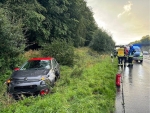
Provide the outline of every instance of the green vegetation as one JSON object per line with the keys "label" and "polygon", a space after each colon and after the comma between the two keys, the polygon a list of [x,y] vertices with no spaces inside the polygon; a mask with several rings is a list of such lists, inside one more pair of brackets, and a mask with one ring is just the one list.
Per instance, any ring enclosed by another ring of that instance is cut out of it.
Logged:
{"label": "green vegetation", "polygon": [[[61,80],[60,78],[58,82],[57,80],[56,86],[52,89],[51,94],[47,95],[43,97],[35,97],[26,98],[23,100],[17,102],[1,95],[3,94],[5,89],[2,83],[0,85],[1,90],[0,99],[0,112],[5,113],[27,113],[25,112],[32,113],[78,113],[109,113],[114,112],[115,106],[116,87],[115,86],[115,75],[118,70],[116,60],[113,64],[111,61],[110,56],[104,55],[99,55],[98,53],[91,50],[87,48],[78,48],[80,49],[75,49],[75,53],[74,66],[72,67],[65,66],[61,66]],[[25,57],[30,56],[28,51],[28,53],[24,55]]]}
{"label": "green vegetation", "polygon": [[[20,28],[20,33],[22,33],[23,31],[24,39],[26,39],[26,48],[27,50],[31,49],[33,45],[36,45],[41,46],[46,43],[51,43],[53,39],[72,39],[74,47],[80,47],[89,46],[89,45],[94,38],[93,36],[95,32],[99,31],[101,35],[101,38],[106,39],[104,38],[109,38],[111,39],[106,41],[111,41],[114,43],[111,36],[109,36],[107,32],[103,30],[105,32],[101,32],[98,27],[94,20],[93,13],[89,7],[87,7],[86,1],[82,0],[30,0],[4,0],[0,1],[1,10],[3,10],[3,17],[5,18],[9,17],[8,23],[15,23],[18,29]],[[16,34],[16,31],[10,31],[14,34]],[[103,47],[107,48],[107,44]],[[36,46],[32,48],[36,49]],[[16,23],[20,23],[19,24],[18,26]],[[109,49],[107,50],[105,51],[109,51]],[[10,26],[9,24],[8,27]],[[17,37],[12,37],[15,38]],[[110,45],[113,46],[115,45]]]}
{"label": "green vegetation", "polygon": [[[110,51],[110,48],[114,48],[114,42],[111,36],[108,35],[106,31],[100,29],[95,22],[92,11],[87,5],[85,0],[27,0],[0,0],[0,68],[0,76],[5,74],[6,70],[11,70],[16,66],[20,64],[20,54],[24,54],[24,50],[29,51],[27,50],[34,49],[39,49],[39,47],[46,49],[46,47],[51,47],[52,43],[54,39],[59,39],[67,42],[68,45],[70,45],[70,39],[74,47],[83,47],[88,46],[97,51],[101,52],[106,52]],[[73,65],[71,58],[67,59],[66,62],[62,61],[59,55],[54,54],[61,64]],[[68,49],[63,57],[65,57],[70,50],[72,50],[72,47],[68,47]],[[56,49],[62,52],[62,50],[60,46]],[[100,39],[97,44],[95,38]],[[99,36],[94,35],[99,32]],[[102,49],[96,49],[97,46]]]}
{"label": "green vegetation", "polygon": [[[114,42],[109,34],[105,30],[101,30],[97,25],[94,20],[93,13],[87,5],[85,0],[17,0],[1,0],[0,3],[0,90],[1,88],[0,97],[0,111],[3,112],[9,113],[13,112],[18,113],[27,113],[25,112],[34,113],[43,113],[58,112],[63,113],[70,112],[68,113],[85,112],[91,112],[91,113],[100,111],[105,113],[113,112],[114,108],[115,94],[115,88],[114,79],[116,71],[116,64],[112,64],[109,57],[102,55],[101,57],[98,53],[105,53],[110,52],[113,47],[114,49]],[[27,98],[22,101],[17,102],[9,98],[5,95],[6,89],[5,85],[3,84],[10,75],[14,67],[20,66],[23,62],[32,57],[38,57],[40,56],[52,56],[56,58],[61,65],[61,79],[58,81],[51,94],[44,97]],[[29,49],[37,49],[40,51],[33,51]],[[93,50],[86,49],[89,47],[93,49]],[[81,47],[88,47],[84,48],[79,49]],[[92,52],[95,50],[98,52]]]}
{"label": "green vegetation", "polygon": [[[3,113],[13,113],[11,112],[19,113],[41,113],[45,112],[46,113],[54,112],[67,113],[65,112],[72,113],[81,112],[96,113],[100,111],[103,113],[109,113],[114,111],[115,91],[115,74],[117,70],[116,62],[112,64],[109,56],[103,55],[102,54],[109,52],[113,49],[115,44],[113,40],[111,35],[104,30],[99,28],[95,22],[92,11],[87,5],[85,0],[17,0],[1,0],[0,3],[0,90],[1,88],[0,97],[0,111]],[[17,102],[13,100],[8,98],[5,94],[6,88],[3,83],[9,77],[12,72],[12,69],[19,66],[26,60],[32,57],[43,56],[50,56],[56,57],[61,65],[61,79],[58,81],[51,94],[44,97],[30,98],[26,98],[25,100]],[[39,51],[33,51],[29,49],[39,49]],[[92,50],[85,48],[79,48],[82,47],[90,47]],[[98,51],[93,53],[93,50]],[[101,55],[97,54],[101,52]]]}
{"label": "green vegetation", "polygon": [[100,29],[98,29],[93,36],[94,37],[90,44],[90,47],[95,50],[101,52],[105,52],[109,51],[109,52],[113,50],[113,48],[115,45],[114,41],[112,40],[111,36],[108,35],[107,32]]}
{"label": "green vegetation", "polygon": [[142,46],[142,50],[145,51],[143,50],[148,51],[150,50],[150,36],[148,35],[145,36],[143,36],[141,40],[136,40],[138,41],[131,42],[131,44],[135,44],[148,45],[146,46]]}
{"label": "green vegetation", "polygon": [[73,65],[74,53],[74,49],[72,41],[68,40],[68,41],[64,39],[54,39],[51,44],[45,44],[44,43],[43,48],[41,52],[43,53],[40,53],[44,56],[51,56],[55,58],[56,58],[59,63],[59,64],[64,65],[72,66]]}
{"label": "green vegetation", "polygon": [[[7,13],[4,9],[0,8],[0,67],[4,67],[2,68],[0,68],[0,73],[3,73],[3,75],[6,69],[7,71],[7,68],[11,68],[14,67],[14,63],[17,59],[16,58],[24,49],[25,45],[25,41],[21,28],[22,26],[20,25],[20,21],[17,22],[9,21],[10,16],[9,18],[9,16],[5,16]],[[11,58],[12,60],[9,59]]]}

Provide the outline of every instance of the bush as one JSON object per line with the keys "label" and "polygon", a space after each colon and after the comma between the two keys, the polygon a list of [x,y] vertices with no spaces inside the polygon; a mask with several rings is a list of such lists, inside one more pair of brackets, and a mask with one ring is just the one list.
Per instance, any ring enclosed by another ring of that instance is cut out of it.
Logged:
{"label": "bush", "polygon": [[23,57],[27,58],[25,59],[27,60],[34,57],[41,57],[42,55],[41,56],[41,51],[33,50],[28,50],[30,51],[26,51],[23,56]]}
{"label": "bush", "polygon": [[41,50],[42,55],[47,56],[51,56],[56,58],[58,62],[62,65],[66,65],[71,66],[73,65],[74,53],[74,49],[72,41],[63,39],[54,39],[51,44],[47,44],[43,45],[43,47],[42,52]]}
{"label": "bush", "polygon": [[4,76],[3,75],[7,70],[12,69],[13,69],[16,64],[16,63],[18,60],[18,55],[23,52],[23,51],[25,47],[25,42],[24,35],[22,29],[22,23],[21,19],[16,22],[14,22],[12,18],[11,20],[7,10],[5,9],[0,8],[0,68],[0,76]]}
{"label": "bush", "polygon": [[109,52],[112,51],[115,45],[115,43],[112,38],[113,37],[109,36],[107,32],[100,29],[98,30],[97,30],[93,36],[93,39],[90,43],[89,47],[96,51],[103,53]]}

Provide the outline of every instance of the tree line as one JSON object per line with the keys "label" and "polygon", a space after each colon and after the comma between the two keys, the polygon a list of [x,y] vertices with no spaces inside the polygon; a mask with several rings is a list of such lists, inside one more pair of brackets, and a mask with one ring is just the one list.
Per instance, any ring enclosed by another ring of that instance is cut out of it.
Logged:
{"label": "tree line", "polygon": [[129,43],[132,44],[140,44],[142,46],[142,50],[144,50],[149,51],[150,49],[150,36],[148,35],[144,36],[139,40],[136,40],[136,41]]}
{"label": "tree line", "polygon": [[113,41],[112,36],[107,33],[104,29],[99,28],[94,19],[92,10],[88,7],[85,0],[1,0],[0,3],[0,67],[5,65],[7,66],[14,63],[10,63],[10,59],[16,58],[20,53],[24,52],[24,50],[35,49],[42,47],[46,44],[51,44],[54,39],[68,40],[72,41],[74,47],[81,47],[88,46],[93,49],[99,52],[104,52],[111,51],[114,46],[115,46],[115,42]]}

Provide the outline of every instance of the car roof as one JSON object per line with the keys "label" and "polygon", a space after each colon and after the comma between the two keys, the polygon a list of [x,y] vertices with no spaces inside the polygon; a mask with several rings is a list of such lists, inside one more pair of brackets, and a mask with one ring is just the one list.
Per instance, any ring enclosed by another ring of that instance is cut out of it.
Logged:
{"label": "car roof", "polygon": [[133,46],[133,48],[141,48],[138,46]]}
{"label": "car roof", "polygon": [[55,58],[51,57],[35,57],[37,58],[33,58],[29,59],[29,61],[33,61],[40,60],[51,60]]}

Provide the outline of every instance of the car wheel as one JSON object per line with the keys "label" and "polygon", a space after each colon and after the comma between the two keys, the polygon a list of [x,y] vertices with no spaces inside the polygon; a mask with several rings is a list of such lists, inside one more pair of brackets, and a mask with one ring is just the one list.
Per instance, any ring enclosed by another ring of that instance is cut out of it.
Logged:
{"label": "car wheel", "polygon": [[144,60],[140,60],[141,64],[143,61]]}

